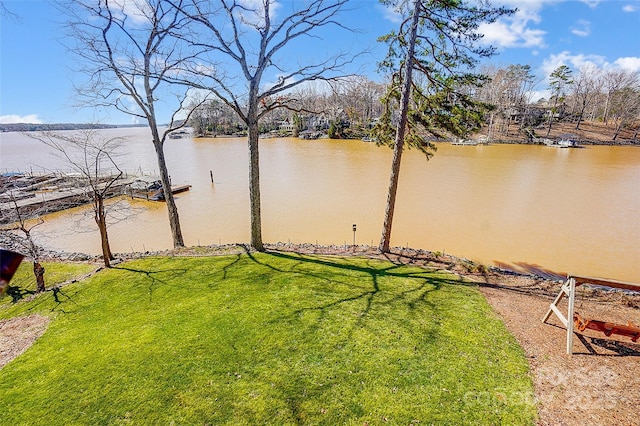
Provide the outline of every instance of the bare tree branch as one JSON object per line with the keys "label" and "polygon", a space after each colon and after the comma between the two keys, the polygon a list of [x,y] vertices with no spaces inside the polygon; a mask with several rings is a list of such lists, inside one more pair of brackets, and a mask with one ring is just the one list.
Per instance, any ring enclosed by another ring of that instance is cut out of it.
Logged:
{"label": "bare tree branch", "polygon": [[[142,0],[135,3],[136,10],[128,10],[125,3],[112,0],[102,0],[95,2],[88,0],[69,0],[63,8],[69,17],[68,31],[76,45],[70,46],[70,50],[83,60],[85,73],[88,78],[86,85],[79,87],[79,96],[92,105],[109,106],[134,117],[144,119],[149,125],[156,154],[171,228],[174,247],[184,246],[176,204],[172,192],[164,152],[164,143],[168,134],[185,125],[176,119],[178,113],[183,113],[189,88],[183,83],[187,77],[184,72],[196,68],[192,61],[201,52],[185,44],[176,34],[183,34],[190,20],[178,11],[184,1]],[[169,103],[174,97],[178,101],[174,103],[168,128],[161,135],[158,108],[161,103]]]}
{"label": "bare tree branch", "polygon": [[110,267],[110,261],[114,259],[110,247],[107,230],[108,226],[105,202],[113,193],[113,187],[123,175],[115,160],[124,142],[123,138],[104,138],[94,129],[86,129],[78,132],[68,133],[46,131],[38,133],[29,133],[28,136],[41,142],[53,149],[61,158],[84,178],[85,194],[92,204],[94,218],[100,234],[103,260],[106,267]]}
{"label": "bare tree branch", "polygon": [[[177,1],[171,3],[195,24],[195,29],[184,37],[194,49],[204,49],[208,54],[199,56],[204,62],[213,57],[220,61],[226,59],[227,73],[219,72],[222,67],[217,64],[203,67],[208,73],[200,73],[203,79],[192,86],[210,91],[235,112],[248,127],[248,141],[250,157],[249,176],[251,231],[251,243],[254,248],[263,250],[261,227],[258,138],[260,120],[278,108],[294,110],[295,101],[287,98],[287,92],[307,82],[318,80],[328,80],[341,76],[344,68],[353,61],[354,54],[342,52],[323,59],[305,64],[295,64],[284,56],[287,46],[300,37],[314,37],[319,30],[329,26],[346,29],[336,17],[345,9],[348,0],[312,0],[304,2],[294,2],[289,13],[273,17],[271,7],[275,4],[275,0],[263,0],[259,2],[241,2],[234,0],[217,0],[218,8],[211,8],[212,2],[203,0]],[[245,79],[239,82],[236,78],[229,78],[232,68]],[[274,84],[265,84],[265,78],[278,78]],[[201,36],[198,40],[191,39],[190,35],[196,33]]]}
{"label": "bare tree branch", "polygon": [[16,198],[12,190],[9,192],[10,200],[14,207],[11,212],[13,216],[12,220],[13,226],[2,228],[3,237],[10,241],[12,245],[19,248],[19,252],[28,256],[31,260],[33,264],[33,270],[36,281],[36,292],[42,292],[46,290],[44,277],[45,269],[40,263],[43,251],[43,248],[36,243],[32,233],[34,229],[44,223],[43,219],[39,215],[33,220],[28,221],[26,216],[22,214]]}

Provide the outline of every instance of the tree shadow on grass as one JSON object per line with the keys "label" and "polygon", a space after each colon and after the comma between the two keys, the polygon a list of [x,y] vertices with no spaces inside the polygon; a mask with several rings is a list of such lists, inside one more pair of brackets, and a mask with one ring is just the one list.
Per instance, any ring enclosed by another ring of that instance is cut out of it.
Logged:
{"label": "tree shadow on grass", "polygon": [[[338,257],[315,255],[310,256],[285,252],[270,251],[266,253],[275,258],[295,261],[289,269],[276,268],[267,261],[262,261],[249,253],[248,256],[255,262],[280,273],[293,274],[299,274],[317,279],[321,282],[331,285],[341,285],[346,286],[351,294],[343,297],[338,297],[333,300],[317,303],[292,311],[292,316],[297,317],[309,312],[319,313],[317,327],[332,309],[356,303],[365,303],[358,315],[349,332],[349,338],[355,330],[360,329],[372,311],[374,304],[385,305],[402,305],[412,311],[420,309],[437,312],[439,307],[428,299],[429,294],[440,289],[442,285],[475,286],[475,284],[452,278],[438,276],[428,269],[420,269],[406,270],[406,263],[392,263],[387,266],[383,260],[361,258],[357,259],[366,261],[365,265],[356,264],[343,257]],[[400,290],[382,290],[380,286],[380,280],[387,277],[408,280],[412,280],[412,284],[407,288]],[[338,272],[328,276],[310,271],[304,266],[309,264],[324,266]],[[370,285],[365,286],[353,284],[353,276],[348,274],[355,273],[370,277]]]}
{"label": "tree shadow on grass", "polygon": [[[442,284],[448,284],[468,286],[476,286],[476,283],[466,282],[456,278],[441,278],[433,275],[434,271],[427,269],[405,271],[406,264],[402,263],[398,264],[393,262],[388,266],[382,267],[384,261],[372,259],[358,258],[366,261],[367,266],[361,266],[349,261],[348,258],[315,255],[311,256],[281,252],[268,252],[269,255],[279,258],[297,261],[294,267],[306,264],[315,264],[346,271],[362,273],[371,277],[372,287],[374,292],[379,291],[379,280],[384,277],[404,278],[421,280],[425,283],[435,286],[435,290],[439,289]],[[301,270],[283,270],[275,268],[262,262],[262,264],[280,272],[299,273],[307,275],[316,276],[314,274]],[[252,259],[260,264],[259,260]]]}
{"label": "tree shadow on grass", "polygon": [[[286,376],[272,384],[285,402],[294,424],[306,424],[304,404],[309,400],[325,399],[337,384],[352,381],[352,376],[361,372],[337,369],[327,376],[314,377],[303,373],[307,357],[320,356],[328,351],[329,363],[347,359],[356,366],[366,363],[360,350],[371,351],[367,356],[379,353],[378,346],[410,343],[405,353],[406,346],[396,348],[410,359],[419,358],[424,350],[441,335],[439,318],[445,318],[450,305],[443,307],[429,296],[449,285],[475,287],[475,283],[469,283],[451,275],[436,274],[431,270],[418,268],[417,264],[388,262],[382,259],[355,258],[318,254],[309,255],[287,252],[269,251],[262,255],[246,254],[252,261],[279,274],[304,277],[312,293],[268,323],[277,329],[279,323],[285,322],[298,331],[294,337],[308,341],[302,354],[296,343],[283,343],[281,356],[293,365],[282,373]],[[361,405],[355,398],[338,402],[342,418],[359,418],[365,414]],[[335,415],[336,405],[326,407]],[[307,314],[313,314],[304,321],[300,318]],[[423,313],[425,319],[413,321]],[[326,272],[319,270],[316,266],[326,267]],[[349,355],[355,347],[358,354]],[[407,339],[399,340],[402,334]]]}
{"label": "tree shadow on grass", "polygon": [[[230,269],[237,264],[239,263],[242,258],[242,254],[239,253],[234,256],[234,260],[228,264],[222,267],[223,274],[222,279],[223,280],[227,279],[228,276],[230,272]],[[248,249],[244,246],[243,246],[245,250],[249,253]]]}
{"label": "tree shadow on grass", "polygon": [[[150,270],[137,269],[119,265],[111,268],[113,270],[119,270],[131,272],[144,275],[148,280],[149,278],[148,285],[149,302],[153,300],[153,292],[155,288],[161,285],[174,285],[171,283],[166,281],[166,279],[170,279],[184,274],[188,271],[183,268]],[[166,278],[162,278],[159,276],[167,274]]]}
{"label": "tree shadow on grass", "polygon": [[64,298],[71,302],[75,303],[72,298],[65,293],[60,285],[57,285],[46,289],[44,292],[39,293],[33,290],[27,289],[17,286],[9,286],[6,295],[12,298],[11,303],[15,304],[23,300],[30,302],[29,306],[25,312],[36,311],[44,304],[48,303],[49,299],[46,295],[51,294],[55,303],[55,304],[50,310],[51,312],[58,311],[64,313],[68,313],[65,309],[61,308],[65,302],[61,299]]}
{"label": "tree shadow on grass", "polygon": [[7,296],[11,297],[11,303],[16,303],[25,298],[37,293],[33,290],[26,289],[18,286],[8,286],[6,294]]}
{"label": "tree shadow on grass", "polygon": [[63,307],[65,302],[61,299],[64,298],[69,302],[75,304],[75,301],[68,295],[64,292],[60,286],[57,286],[50,289],[53,295],[54,300],[56,304],[50,311],[59,311],[63,313],[69,313]]}

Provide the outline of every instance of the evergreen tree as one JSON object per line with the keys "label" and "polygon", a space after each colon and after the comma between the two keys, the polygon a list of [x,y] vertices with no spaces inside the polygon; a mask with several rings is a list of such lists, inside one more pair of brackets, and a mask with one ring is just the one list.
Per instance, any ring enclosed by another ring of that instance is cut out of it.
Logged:
{"label": "evergreen tree", "polygon": [[[380,68],[392,76],[387,94],[383,99],[385,110],[373,133],[379,142],[393,146],[394,153],[383,230],[379,248],[383,252],[389,252],[391,228],[394,213],[401,158],[405,142],[410,146],[420,149],[429,159],[435,149],[428,137],[458,136],[464,137],[481,126],[483,112],[490,106],[474,100],[471,95],[474,87],[479,87],[486,81],[486,77],[471,71],[480,58],[491,56],[494,52],[493,47],[483,47],[478,43],[482,36],[478,31],[480,24],[493,22],[500,17],[516,11],[504,8],[494,8],[483,1],[474,6],[463,0],[414,0],[411,4],[402,0],[380,0],[385,6],[392,7],[405,16],[400,28],[379,39],[389,45],[388,53]],[[399,108],[399,117],[397,125],[393,117]],[[413,71],[419,74],[419,78],[413,79]]]}
{"label": "evergreen tree", "polygon": [[571,78],[572,76],[572,71],[567,65],[561,65],[550,74],[550,80],[549,87],[552,93],[553,102],[553,106],[550,112],[548,126],[547,135],[551,134],[550,133],[554,116],[558,113],[558,104],[563,105],[566,94],[567,87],[573,82]]}

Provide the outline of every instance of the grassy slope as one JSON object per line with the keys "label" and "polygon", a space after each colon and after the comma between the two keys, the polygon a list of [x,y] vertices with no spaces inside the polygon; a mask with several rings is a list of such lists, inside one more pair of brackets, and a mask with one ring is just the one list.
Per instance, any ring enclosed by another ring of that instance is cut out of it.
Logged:
{"label": "grassy slope", "polygon": [[368,259],[304,256],[275,253],[204,258],[154,258],[131,262],[101,272],[88,281],[65,287],[61,303],[55,302],[50,294],[42,296],[37,309],[43,312],[55,311],[56,319],[31,349],[0,371],[0,399],[4,404],[0,424],[106,424],[132,422],[136,424],[354,424],[500,424],[533,424],[535,416],[532,385],[522,351],[476,290],[448,276]]}
{"label": "grassy slope", "polygon": [[[37,308],[38,303],[21,304],[13,304],[14,301],[30,297],[31,295],[35,294],[36,286],[35,278],[33,272],[33,264],[25,260],[20,265],[18,269],[15,273],[10,283],[11,291],[3,297],[0,297],[0,319],[18,315],[22,312],[28,311],[32,311]],[[42,262],[42,264],[45,269],[45,284],[46,288],[51,288],[72,279],[76,279],[95,270],[98,266],[85,263]],[[38,301],[42,301],[41,297]]]}

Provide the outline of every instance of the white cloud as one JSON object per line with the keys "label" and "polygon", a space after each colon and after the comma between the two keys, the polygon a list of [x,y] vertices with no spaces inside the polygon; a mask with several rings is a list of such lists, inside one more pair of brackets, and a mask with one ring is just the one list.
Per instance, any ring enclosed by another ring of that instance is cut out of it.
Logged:
{"label": "white cloud", "polygon": [[589,7],[593,9],[593,8],[597,7],[601,0],[580,0],[581,2],[585,4]]}
{"label": "white cloud", "polygon": [[585,67],[607,68],[611,66],[607,62],[605,57],[598,55],[586,55],[582,54],[572,55],[569,51],[564,51],[558,54],[553,54],[543,61],[543,65],[541,67],[544,76],[547,77],[557,68],[562,65],[566,65],[574,70],[578,70]]}
{"label": "white cloud", "polygon": [[[509,17],[505,17],[491,24],[481,24],[477,31],[485,36],[483,38],[483,43],[489,44],[499,47],[544,47],[544,37],[546,32],[540,29],[530,27],[531,24],[539,24],[541,20],[539,13],[545,3],[553,2],[558,0],[530,0],[526,1],[518,0],[497,0],[492,3],[495,7],[504,6],[518,9],[515,14]],[[403,19],[403,13],[396,8],[389,6],[378,6],[382,13],[385,19],[395,24],[400,24]],[[399,8],[406,7],[407,2],[399,2]]]}
{"label": "white cloud", "polygon": [[148,2],[144,0],[113,0],[113,4],[117,7],[117,11],[121,13],[121,18],[125,16],[130,19],[136,24],[141,24],[150,22],[149,16],[153,16],[153,13]]}
{"label": "white cloud", "polygon": [[632,13],[637,11],[638,9],[639,8],[635,5],[633,4],[629,4],[624,6],[623,6],[622,10],[624,11],[622,12]]}
{"label": "white cloud", "polygon": [[[292,77],[286,78],[286,76],[282,74],[278,74],[272,78],[276,81],[268,81],[264,82],[262,86],[262,90],[265,91],[269,90],[279,85],[282,86],[296,83],[297,79]],[[294,89],[294,90],[299,89],[299,86]]]}
{"label": "white cloud", "polygon": [[479,32],[484,34],[483,42],[499,47],[544,47],[544,37],[547,33],[543,30],[531,27],[541,22],[541,18],[539,13],[545,2],[546,1],[530,1],[526,2],[505,0],[507,1],[496,2],[495,6],[504,6],[518,9],[513,15],[502,18],[492,24],[482,24],[479,28]]}
{"label": "white cloud", "polygon": [[620,68],[624,70],[635,72],[640,72],[640,57],[625,57],[623,58],[619,58],[613,63]]}
{"label": "white cloud", "polygon": [[551,55],[545,59],[540,69],[540,75],[544,77],[546,83],[550,74],[561,65],[569,66],[575,73],[582,69],[591,68],[598,70],[611,70],[620,69],[635,72],[640,72],[640,57],[629,57],[619,58],[612,63],[607,61],[604,56],[596,55],[587,55],[581,54],[573,55],[567,51],[560,52],[562,53]]}
{"label": "white cloud", "polygon": [[8,115],[0,116],[0,124],[24,123],[39,124],[44,123],[39,119],[37,114],[31,114],[26,116],[12,115]]}
{"label": "white cloud", "polygon": [[585,37],[591,34],[591,23],[588,21],[581,19],[580,19],[575,25],[571,27],[571,32],[575,35],[582,37]]}
{"label": "white cloud", "polygon": [[389,21],[394,24],[401,24],[403,20],[403,15],[391,6],[375,5],[381,11],[383,16],[385,20]]}
{"label": "white cloud", "polygon": [[[236,0],[239,6],[236,10],[236,14],[240,22],[251,27],[255,27],[259,28],[265,26],[265,6],[263,0]],[[282,5],[277,1],[271,1],[269,4],[269,17],[272,22],[276,20],[278,11]]]}
{"label": "white cloud", "polygon": [[482,42],[499,47],[544,47],[544,36],[546,32],[542,30],[532,29],[528,28],[521,22],[514,21],[510,23],[502,21],[491,24],[481,24],[478,31],[484,35]]}

